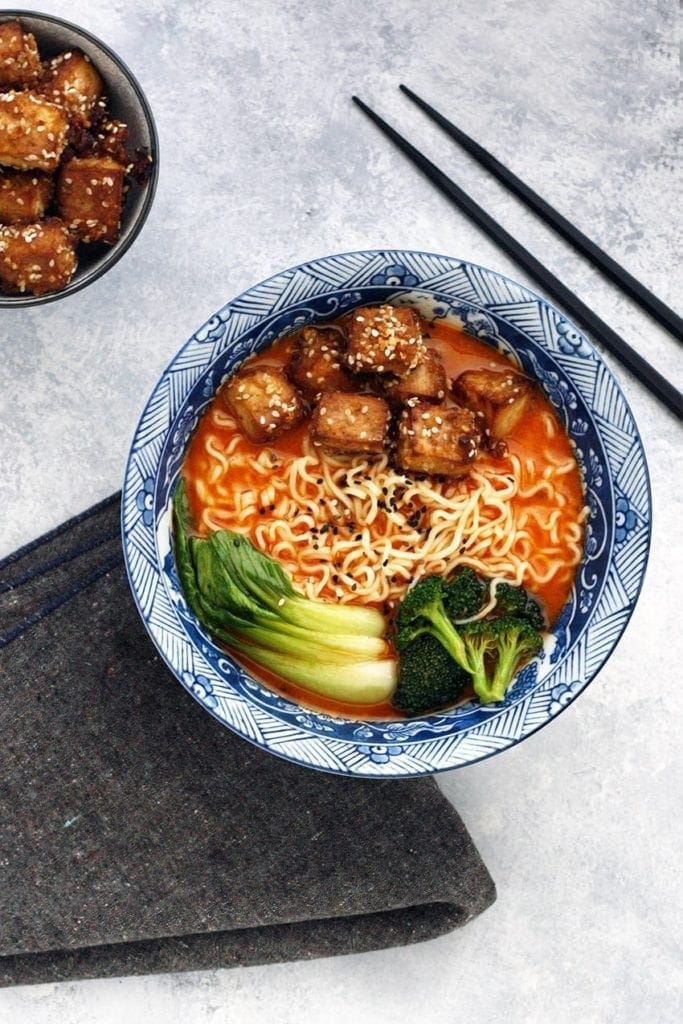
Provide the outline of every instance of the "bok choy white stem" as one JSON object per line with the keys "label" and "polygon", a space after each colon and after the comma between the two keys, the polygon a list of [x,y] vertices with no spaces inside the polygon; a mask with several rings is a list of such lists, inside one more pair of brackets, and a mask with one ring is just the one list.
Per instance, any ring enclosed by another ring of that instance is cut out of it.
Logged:
{"label": "bok choy white stem", "polygon": [[377,609],[311,600],[297,593],[281,564],[256,549],[247,538],[227,530],[217,530],[204,539],[193,534],[185,483],[181,478],[176,487],[173,500],[175,553],[179,577],[187,602],[199,620],[216,639],[297,685],[328,698],[351,703],[372,704],[390,699],[396,684],[396,660],[389,643],[384,638],[387,622]]}

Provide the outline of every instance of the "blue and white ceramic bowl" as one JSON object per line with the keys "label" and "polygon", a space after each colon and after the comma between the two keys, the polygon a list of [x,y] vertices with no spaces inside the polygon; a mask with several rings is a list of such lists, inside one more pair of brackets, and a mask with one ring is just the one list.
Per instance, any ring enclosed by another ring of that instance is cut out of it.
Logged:
{"label": "blue and white ceramic bowl", "polygon": [[[130,583],[143,621],[164,659],[184,687],[220,722],[264,749],[300,764],[341,774],[370,777],[407,777],[451,769],[488,757],[524,739],[569,705],[597,674],[616,645],[632,613],[644,575],[650,539],[650,492],[645,456],[630,409],[616,381],[588,340],[556,309],[524,287],[492,271],[451,257],[411,251],[364,251],[321,258],[272,276],[225,305],[186,342],[155,386],[135,431],[125,475],[122,506],[123,539]],[[282,334],[307,323],[335,318],[356,306],[397,300],[417,305],[428,317],[446,318],[500,350],[514,353],[526,371],[538,380],[575,442],[590,508],[583,559],[571,597],[553,631],[551,650],[521,670],[504,703],[484,708],[475,702],[418,720],[359,721],[317,713],[290,702],[259,683],[216,646],[188,609],[178,582],[171,546],[170,497],[192,432],[223,377]]]}

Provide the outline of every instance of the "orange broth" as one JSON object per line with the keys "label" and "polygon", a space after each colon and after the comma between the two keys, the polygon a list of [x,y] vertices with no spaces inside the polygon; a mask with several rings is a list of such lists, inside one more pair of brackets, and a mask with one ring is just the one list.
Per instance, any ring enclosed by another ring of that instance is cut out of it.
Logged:
{"label": "orange broth", "polygon": [[[541,476],[546,465],[546,454],[559,463],[570,459],[577,463],[573,445],[545,396],[535,389],[532,399],[513,432],[506,440],[510,453],[519,457],[523,467],[533,464],[532,474],[523,473],[524,485]],[[428,345],[440,352],[449,380],[469,369],[489,368],[503,370],[517,369],[506,356],[460,330],[442,322],[427,324],[426,332]],[[255,676],[272,688],[311,708],[354,718],[396,718],[402,715],[389,703],[362,706],[332,701],[297,686],[241,656],[237,659]],[[191,440],[183,467],[191,512],[197,522],[202,508],[196,485],[198,478],[206,485],[209,466],[205,451],[206,436],[209,429],[209,417],[204,415]],[[540,601],[551,624],[557,619],[570,594],[576,570],[567,551],[566,566],[547,582],[536,587],[529,587]],[[578,522],[585,504],[583,485],[577,464],[575,470],[562,475],[555,483],[555,488],[563,497],[565,511]],[[249,366],[284,367],[295,344],[296,335],[290,335],[276,341],[265,351],[249,358]],[[309,418],[267,445],[276,455],[301,456],[309,425]],[[550,498],[537,494],[529,498],[514,496],[510,502],[521,511],[526,506],[549,516],[555,507]],[[235,492],[249,490],[261,480],[245,466],[230,474]],[[543,539],[543,529],[531,515],[524,527],[541,546]],[[210,428],[226,446],[235,433],[232,428],[219,429],[214,424]],[[554,436],[548,437],[543,425],[543,414],[550,415],[557,426]],[[482,452],[478,463],[484,467],[487,459],[496,464],[492,456]],[[252,444],[253,453],[256,457],[263,449],[262,445]],[[224,404],[220,390],[212,401]]]}

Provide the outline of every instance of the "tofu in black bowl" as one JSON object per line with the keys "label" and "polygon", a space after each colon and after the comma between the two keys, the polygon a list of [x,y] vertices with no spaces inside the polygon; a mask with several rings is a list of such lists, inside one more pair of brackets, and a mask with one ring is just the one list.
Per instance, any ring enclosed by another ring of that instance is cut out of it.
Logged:
{"label": "tofu in black bowl", "polygon": [[120,259],[139,234],[152,205],[158,174],[158,140],[151,110],[136,77],[109,47],[82,28],[48,15],[14,10],[0,12],[0,307],[29,306],[65,297],[95,281]]}

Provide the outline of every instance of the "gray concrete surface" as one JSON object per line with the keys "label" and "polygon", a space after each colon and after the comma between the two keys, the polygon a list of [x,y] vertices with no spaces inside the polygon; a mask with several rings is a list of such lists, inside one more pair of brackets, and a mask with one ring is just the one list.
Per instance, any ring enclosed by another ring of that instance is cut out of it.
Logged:
{"label": "gray concrete surface", "polygon": [[[681,153],[676,147],[679,36],[675,5],[651,0],[334,0],[150,1],[110,0],[41,1],[23,6],[68,17],[107,41],[139,76],[155,112],[162,145],[161,179],[154,209],[140,239],[108,276],[78,295],[39,309],[0,313],[1,555],[118,488],[136,419],[161,369],[189,334],[229,297],[281,268],[327,253],[378,246],[420,248],[466,258],[525,280],[524,274],[403,160],[349,102],[355,91],[417,142],[648,359],[683,385],[681,348],[431,126],[396,88],[402,80],[448,113],[673,306],[681,306]],[[608,357],[634,410],[650,463],[656,516],[650,566],[639,605],[617,651],[586,693],[549,728],[493,760],[440,777],[440,784],[464,817],[499,887],[497,905],[464,930],[427,944],[371,954],[262,968],[42,986],[0,992],[0,1022],[41,1024],[200,1024],[318,1024],[350,1021],[497,1024],[661,1024],[681,1018],[680,915],[681,554],[680,426],[631,376]]]}

